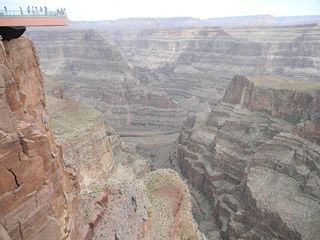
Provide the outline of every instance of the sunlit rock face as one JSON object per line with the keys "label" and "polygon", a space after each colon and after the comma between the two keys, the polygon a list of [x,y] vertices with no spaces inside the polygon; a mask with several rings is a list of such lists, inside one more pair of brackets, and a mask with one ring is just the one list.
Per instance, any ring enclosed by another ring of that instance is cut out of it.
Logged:
{"label": "sunlit rock face", "polygon": [[320,148],[316,133],[301,130],[300,126],[318,126],[320,109],[319,100],[319,84],[303,82],[292,78],[288,87],[288,79],[274,78],[246,78],[242,76],[236,76],[229,85],[224,96],[219,103],[214,106],[206,118],[189,117],[185,123],[180,135],[175,154],[172,153],[171,160],[178,163],[182,172],[193,186],[202,190],[211,203],[223,237],[227,239],[259,239],[263,238],[272,239],[315,239],[319,234],[319,166]]}
{"label": "sunlit rock face", "polygon": [[83,239],[87,236],[88,230],[84,225],[81,212],[79,208],[79,187],[77,178],[69,174],[67,169],[62,164],[62,153],[55,143],[48,125],[48,117],[44,93],[42,76],[39,67],[38,59],[31,41],[25,38],[0,42],[0,103],[1,107],[0,122],[0,226],[0,238],[9,239]]}
{"label": "sunlit rock face", "polygon": [[92,106],[101,111],[106,122],[120,132],[139,130],[150,131],[155,129],[161,131],[171,131],[177,129],[181,121],[185,118],[186,112],[181,108],[169,97],[167,93],[152,87],[148,87],[141,83],[142,73],[129,66],[114,44],[104,38],[101,33],[93,30],[74,30],[67,28],[68,29],[51,31],[43,30],[35,30],[29,33],[36,45],[41,59],[41,65],[42,69],[48,76],[58,80],[61,83],[65,93],[65,98],[80,100]]}

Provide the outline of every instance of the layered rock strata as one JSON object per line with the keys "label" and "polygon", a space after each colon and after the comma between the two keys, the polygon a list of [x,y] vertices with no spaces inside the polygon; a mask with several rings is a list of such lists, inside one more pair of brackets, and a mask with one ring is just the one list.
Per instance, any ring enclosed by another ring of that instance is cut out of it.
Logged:
{"label": "layered rock strata", "polygon": [[[43,82],[37,57],[31,41],[23,38],[0,44],[0,98],[1,110],[0,121],[1,125],[0,148],[0,239],[25,239],[102,239],[135,239],[201,239],[201,236],[192,218],[190,197],[187,187],[174,171],[164,170],[151,173],[139,180],[128,166],[116,166],[110,178],[111,169],[114,164],[112,147],[100,114],[89,106],[69,100],[48,96],[50,120],[47,113]],[[54,134],[61,147],[55,144],[49,127],[53,127]],[[52,87],[48,92],[57,93]],[[131,156],[127,156],[130,162],[134,162]],[[142,168],[147,169],[143,163]]]}
{"label": "layered rock strata", "polygon": [[0,122],[0,211],[1,238],[15,240],[26,239],[84,239],[89,231],[84,225],[79,207],[79,187],[77,178],[69,173],[67,168],[62,165],[62,151],[55,143],[48,125],[48,118],[43,87],[43,80],[39,67],[39,63],[32,42],[24,37],[14,40],[0,42],[0,103],[1,107]]}
{"label": "layered rock strata", "polygon": [[192,104],[198,109],[203,107],[196,101],[213,103],[220,99],[223,95],[224,90],[233,76],[239,74],[254,76],[276,76],[297,77],[310,81],[316,81],[319,77],[319,33],[320,29],[318,23],[308,25],[282,26],[210,27],[202,28],[198,27],[188,28],[150,29],[131,31],[108,31],[107,34],[111,36],[125,57],[135,66],[150,69],[158,78],[152,79],[154,86],[163,90],[190,111],[197,112],[193,108],[187,107]]}
{"label": "layered rock strata", "polygon": [[64,155],[64,165],[74,168],[78,175],[81,186],[81,190],[86,190],[86,188],[102,179],[107,177],[114,164],[112,145],[114,144],[118,144],[119,140],[114,141],[114,136],[108,137],[105,125],[100,113],[87,105],[71,100],[58,99],[51,96],[47,96],[47,100],[50,119],[50,126],[57,142],[62,148]]}
{"label": "layered rock strata", "polygon": [[177,162],[183,174],[194,187],[201,190],[211,202],[220,230],[220,235],[225,239],[317,239],[319,235],[320,208],[319,203],[319,168],[320,146],[306,132],[297,131],[298,126],[306,122],[317,125],[319,120],[319,90],[319,86],[295,80],[289,86],[287,79],[267,79],[247,78],[238,76],[233,79],[221,101],[215,105],[206,118],[189,117],[185,123],[179,138],[176,153],[171,155],[171,161]]}
{"label": "layered rock strata", "polygon": [[109,126],[104,123],[101,113],[89,106],[77,101],[58,98],[65,95],[58,83],[52,80],[46,80],[47,103],[51,129],[56,140],[60,145],[64,155],[63,164],[69,168],[73,175],[79,179],[80,189],[81,207],[84,211],[84,220],[90,227],[90,237],[94,239],[186,239],[202,239],[192,216],[190,195],[186,186],[174,171],[165,170],[149,173],[150,169],[146,160],[138,159],[136,155],[125,147],[121,148],[120,139]]}
{"label": "layered rock strata", "polygon": [[[310,24],[308,25],[276,26],[226,27],[210,27],[202,28],[198,27],[186,28],[147,29],[138,31],[108,31],[107,33],[116,43],[121,51],[129,60],[134,65],[147,68],[157,68],[165,66],[168,62],[172,64],[177,60],[179,65],[190,64],[195,68],[201,70],[214,70],[218,73],[224,72],[229,75],[239,74],[239,67],[247,74],[253,75],[270,74],[275,75],[280,74],[292,76],[300,73],[305,78],[316,78],[318,75],[316,70],[319,63],[319,45],[318,41],[319,31],[319,24]],[[164,60],[160,54],[166,53]]]}
{"label": "layered rock strata", "polygon": [[[97,26],[104,34],[91,30],[77,30],[67,29],[48,32],[44,30],[35,30],[29,33],[36,43],[40,53],[43,70],[49,75],[61,80],[67,98],[80,99],[101,111],[106,121],[114,127],[122,135],[132,134],[136,130],[149,132],[155,129],[162,131],[176,131],[188,112],[205,112],[209,110],[209,106],[218,101],[222,96],[225,88],[234,74],[243,74],[253,76],[275,76],[298,77],[310,81],[316,81],[319,76],[319,26],[315,24],[297,26],[203,27],[137,29],[108,31]],[[121,51],[120,53],[110,39],[114,41]]]}
{"label": "layered rock strata", "polygon": [[[202,239],[192,216],[190,196],[187,187],[174,171],[164,170],[150,173],[146,162],[137,159],[134,153],[124,152],[119,152],[117,157],[118,163],[114,164],[114,152],[111,146],[112,139],[106,135],[105,126],[100,113],[88,106],[71,100],[58,99],[47,95],[50,123],[55,137],[62,148],[64,155],[64,164],[70,167],[78,177],[81,189],[81,205],[84,210],[85,218],[91,229],[93,239],[198,239]],[[139,180],[138,176],[143,177]]]}
{"label": "layered rock strata", "polygon": [[80,100],[90,105],[94,106],[97,110],[101,111],[105,120],[119,132],[130,132],[131,129],[137,129],[141,131],[151,131],[155,129],[162,131],[173,131],[177,129],[181,121],[185,118],[186,112],[181,108],[163,91],[151,87],[147,87],[141,83],[140,74],[136,74],[136,71],[130,66],[127,63],[120,53],[112,43],[104,38],[101,33],[93,30],[74,30],[67,28],[68,29],[51,31],[41,30],[36,30],[28,33],[35,42],[41,58],[41,62],[42,70],[49,76],[59,80],[65,93],[65,97],[69,99]]}
{"label": "layered rock strata", "polygon": [[[70,168],[75,176],[79,179],[80,187],[81,206],[84,211],[85,222],[89,224],[93,239],[187,239],[202,239],[192,216],[190,195],[186,186],[174,171],[164,170],[151,173],[146,160],[139,160],[135,154],[127,151],[118,150],[118,155],[114,156],[114,146],[120,139],[114,135],[107,137],[105,125],[100,113],[89,106],[72,100],[59,99],[52,96],[47,96],[50,122],[55,138],[60,145],[64,154],[63,164]],[[114,163],[115,157],[118,162]]]}

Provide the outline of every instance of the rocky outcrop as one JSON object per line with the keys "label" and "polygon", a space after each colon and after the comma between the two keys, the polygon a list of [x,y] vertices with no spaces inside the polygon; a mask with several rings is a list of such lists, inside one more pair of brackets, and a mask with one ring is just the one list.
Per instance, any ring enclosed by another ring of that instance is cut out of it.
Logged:
{"label": "rocky outcrop", "polygon": [[247,78],[240,76],[235,76],[227,89],[223,98],[223,102],[240,105],[253,111],[263,111],[269,113],[274,117],[283,119],[290,122],[297,123],[303,120],[311,120],[320,122],[319,93],[320,83],[310,83],[295,79],[287,80],[289,79],[278,77],[273,77]]}
{"label": "rocky outcrop", "polygon": [[[170,239],[202,239],[192,216],[190,195],[186,186],[175,172],[171,170],[160,170],[149,174],[146,161],[139,161],[133,153],[120,151],[116,157],[112,148],[115,136],[107,136],[107,132],[100,113],[91,107],[73,100],[58,99],[52,96],[47,96],[50,122],[55,138],[60,145],[64,155],[63,164],[73,170],[73,174],[79,179],[80,187],[81,206],[84,211],[84,218],[90,227],[93,239]],[[125,158],[129,158],[129,163],[123,163]],[[120,162],[115,163],[115,156]],[[144,177],[139,180],[138,175]]]}
{"label": "rocky outcrop", "polygon": [[[64,153],[71,151],[71,155],[75,152],[83,157],[75,157],[81,159],[87,155],[86,151],[94,151],[88,157],[94,157],[94,161],[101,158],[105,159],[105,155],[116,154],[120,151],[121,145],[120,139],[112,127],[104,123],[101,113],[90,106],[86,104],[72,100],[65,99],[65,94],[61,85],[57,80],[54,80],[47,76],[45,76],[45,90],[47,98],[48,110],[50,117],[50,125],[57,140],[60,145],[67,145],[68,147],[64,149]],[[88,146],[90,149],[80,149],[76,146],[79,142],[83,141],[82,146]],[[111,161],[107,161],[103,168],[107,165],[113,165],[112,162],[111,158],[107,157]],[[74,161],[70,155],[66,161]],[[99,150],[97,151],[92,148],[98,146]],[[87,135],[91,137],[91,139],[87,139]],[[73,140],[73,142],[69,144],[69,140]],[[75,166],[78,163],[74,162]]]}
{"label": "rocky outcrop", "polygon": [[162,131],[173,131],[177,129],[181,121],[185,118],[186,112],[181,108],[164,92],[152,87],[147,87],[141,83],[142,79],[142,75],[137,73],[125,60],[115,46],[100,33],[93,30],[74,30],[69,28],[62,30],[35,30],[29,33],[36,45],[41,59],[41,66],[43,71],[51,78],[58,79],[62,86],[65,94],[65,98],[79,100],[94,107],[101,112],[106,122],[112,126],[120,133],[133,131],[137,130],[142,131],[151,131],[154,129]]}
{"label": "rocky outcrop", "polygon": [[164,239],[202,239],[197,227],[192,218],[190,195],[187,187],[174,170],[158,170],[148,174],[140,180],[135,179],[133,182],[126,183],[120,179],[127,176],[114,175],[110,178],[116,178],[122,182],[120,186],[112,183],[109,187],[109,203],[104,215],[102,216],[100,224],[96,228],[96,234],[94,239],[104,239],[111,235],[115,239],[143,239],[147,240]]}
{"label": "rocky outcrop", "polygon": [[[119,136],[106,134],[111,132],[107,130],[100,113],[89,106],[72,100],[59,99],[52,96],[47,96],[47,100],[50,119],[50,126],[53,130],[53,134],[56,140],[60,144],[64,155],[63,164],[68,167],[79,180],[80,188],[81,206],[84,211],[84,218],[90,227],[93,239],[188,239],[202,239],[192,216],[190,196],[187,187],[173,170],[164,170],[148,173],[148,167],[146,161],[139,161],[134,154],[123,152],[118,146],[115,151],[115,145],[119,144]],[[123,163],[125,158],[130,159],[128,163]],[[115,164],[115,157],[120,161]],[[138,180],[138,175],[144,178]],[[118,156],[113,155],[118,151]]]}
{"label": "rocky outcrop", "polygon": [[147,195],[150,201],[152,207],[151,214],[151,218],[153,221],[151,228],[153,231],[153,235],[151,239],[193,239],[202,239],[196,225],[193,220],[192,213],[191,197],[187,186],[182,181],[176,172],[172,170],[156,170],[146,176],[143,180],[145,185],[146,185]]}
{"label": "rocky outcrop", "polygon": [[87,105],[71,100],[58,99],[51,96],[47,96],[48,111],[50,119],[50,126],[53,130],[53,134],[57,142],[62,148],[64,155],[64,165],[74,169],[78,176],[81,187],[81,191],[85,191],[90,185],[95,184],[108,175],[114,164],[113,155],[114,152],[111,146],[119,144],[119,138],[113,134],[108,138],[105,125],[100,113]]}
{"label": "rocky outcrop", "polygon": [[48,125],[48,118],[43,87],[43,81],[38,61],[32,42],[24,38],[0,42],[0,102],[1,108],[0,123],[0,211],[1,237],[14,239],[85,239],[88,230],[84,225],[79,207],[79,185],[76,177],[69,174],[68,169],[62,165],[62,151],[55,143]]}
{"label": "rocky outcrop", "polygon": [[171,161],[177,162],[183,174],[194,187],[201,190],[210,201],[220,229],[221,236],[225,239],[316,239],[319,234],[319,182],[319,162],[320,146],[313,141],[315,134],[308,135],[308,131],[297,131],[297,127],[308,124],[317,124],[319,111],[319,91],[307,89],[308,83],[303,82],[304,89],[299,88],[295,89],[301,82],[297,80],[292,80],[295,84],[288,85],[286,80],[282,82],[277,78],[274,83],[263,80],[238,76],[233,79],[221,101],[215,105],[210,113],[204,118],[194,116],[187,119],[179,137],[176,152],[171,154]]}

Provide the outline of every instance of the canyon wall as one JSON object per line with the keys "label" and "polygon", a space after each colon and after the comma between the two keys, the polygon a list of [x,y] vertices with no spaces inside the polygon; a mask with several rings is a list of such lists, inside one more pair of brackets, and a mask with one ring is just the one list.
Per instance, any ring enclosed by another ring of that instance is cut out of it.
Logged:
{"label": "canyon wall", "polygon": [[62,151],[54,142],[48,123],[48,117],[43,87],[43,80],[39,67],[39,63],[32,42],[24,38],[14,40],[0,42],[0,103],[1,107],[0,122],[0,208],[0,215],[1,235],[8,239],[16,240],[39,239],[85,239],[88,230],[84,225],[79,207],[79,187],[77,178],[68,173],[68,169],[62,165]]}
{"label": "canyon wall", "polygon": [[309,81],[317,81],[319,77],[319,55],[320,51],[319,38],[320,29],[318,24],[311,24],[307,25],[279,26],[254,26],[232,27],[200,27],[134,30],[128,31],[105,31],[106,34],[112,38],[128,61],[135,66],[147,69],[159,78],[149,79],[153,86],[166,92],[180,104],[190,111],[197,112],[189,105],[195,105],[197,109],[205,108],[202,103],[207,102],[214,103],[222,97],[225,88],[234,75],[239,74],[250,76],[276,76],[297,77]]}
{"label": "canyon wall", "polygon": [[[63,98],[64,93],[58,83],[47,83],[47,96],[45,97],[43,80],[35,50],[31,41],[25,38],[20,38],[15,40],[0,42],[0,103],[1,107],[0,124],[0,174],[0,238],[8,240],[45,239],[147,239],[186,239],[197,240],[203,239],[192,217],[190,196],[187,187],[173,170],[160,170],[147,174],[147,162],[140,163],[141,169],[134,170],[130,165],[136,162],[133,154],[122,152],[119,139],[112,129],[105,125],[101,114],[88,105]],[[119,163],[115,164],[115,154],[119,154]],[[135,171],[139,171],[142,175],[136,175]],[[131,164],[120,164],[127,161]]]}
{"label": "canyon wall", "polygon": [[84,220],[90,227],[93,239],[143,239],[147,240],[160,239],[202,239],[192,216],[190,195],[187,186],[183,183],[178,174],[171,170],[161,170],[149,173],[148,161],[138,159],[134,153],[123,151],[117,135],[108,135],[109,126],[104,124],[101,114],[90,106],[72,100],[60,99],[51,96],[47,96],[50,121],[54,136],[60,145],[64,155],[63,163],[71,169],[73,174],[79,178],[80,188],[81,207],[84,211]]}
{"label": "canyon wall", "polygon": [[107,136],[107,130],[100,112],[96,111],[91,107],[73,100],[68,100],[58,99],[51,96],[47,96],[48,111],[50,118],[50,126],[57,142],[62,148],[64,155],[64,165],[74,169],[78,174],[79,180],[81,187],[81,191],[84,191],[92,185],[107,177],[114,165],[113,155],[114,151],[111,146],[119,147],[119,138],[114,135]]}
{"label": "canyon wall", "polygon": [[[319,112],[319,39],[320,27],[316,24],[295,26],[206,27],[117,30],[113,31],[99,28],[103,33],[93,30],[57,29],[49,32],[45,30],[35,30],[29,33],[36,43],[42,58],[42,68],[49,77],[61,80],[62,88],[53,87],[50,91],[53,95],[76,100],[54,100],[52,115],[67,116],[71,109],[78,109],[78,113],[70,113],[72,118],[57,118],[55,133],[70,154],[68,158],[75,163],[75,173],[85,185],[91,181],[81,178],[81,163],[86,169],[89,160],[79,148],[75,154],[72,150],[79,141],[88,152],[96,154],[92,159],[103,170],[106,165],[99,162],[100,157],[108,155],[106,162],[113,163],[110,146],[103,136],[103,126],[99,114],[78,102],[82,100],[100,110],[105,121],[111,124],[121,135],[135,137],[144,131],[154,134],[158,131],[165,133],[177,130],[189,111],[193,113],[184,123],[175,149],[170,156],[171,165],[178,167],[194,188],[200,190],[209,201],[223,239],[316,239],[319,233],[319,141],[320,137]],[[120,152],[129,165],[115,164],[110,179],[99,180],[102,184],[87,189],[89,194],[80,196],[86,201],[95,203],[84,210],[96,239],[109,233],[119,239],[130,235],[136,238],[150,238],[160,236],[152,226],[160,213],[153,213],[153,197],[148,195],[148,181],[141,179],[150,167],[148,162]],[[169,199],[169,206],[180,204],[178,196],[171,196],[171,192],[178,191],[175,183],[174,190],[166,185],[166,193],[175,200],[173,205]],[[176,223],[170,221],[170,227],[165,224],[158,227],[166,234],[176,229]],[[80,123],[76,121],[83,112],[88,112],[89,118]],[[127,209],[131,216],[126,223],[117,218],[125,218],[123,209]],[[79,132],[73,133],[68,126],[80,124]],[[237,74],[244,74],[252,77],[236,76],[230,83],[230,79]],[[94,174],[85,173],[87,179],[94,178]],[[91,143],[106,147],[94,149]],[[115,132],[107,130],[107,139]],[[174,206],[169,213],[173,216],[176,212]],[[94,135],[84,139],[88,131]],[[70,130],[71,137],[62,137]],[[90,116],[96,119],[90,125]],[[164,220],[169,212],[163,211]],[[109,207],[105,208],[106,201]]]}
{"label": "canyon wall", "polygon": [[178,164],[183,174],[192,186],[201,190],[210,201],[220,229],[220,233],[223,239],[317,239],[319,235],[320,212],[319,199],[319,162],[320,152],[319,139],[314,136],[309,137],[305,132],[297,130],[307,122],[319,128],[319,94],[320,84],[312,84],[295,80],[289,86],[286,79],[255,79],[236,76],[229,85],[224,96],[205,117],[190,116],[185,123],[180,135],[176,149],[171,154],[171,161]]}
{"label": "canyon wall", "polygon": [[171,132],[177,131],[187,112],[205,112],[210,110],[210,106],[218,101],[223,95],[224,90],[233,76],[237,74],[243,74],[249,76],[280,76],[300,78],[309,81],[316,81],[319,77],[319,35],[320,29],[317,23],[308,25],[280,26],[207,27],[161,28],[117,29],[109,30],[99,25],[93,27],[97,30],[75,29],[69,28],[50,31],[36,29],[28,33],[35,42],[40,54],[43,71],[48,75],[57,79],[61,82],[67,98],[81,100],[102,112],[104,119],[122,135],[135,135],[141,132],[150,132],[154,131]]}
{"label": "canyon wall", "polygon": [[141,83],[142,73],[137,72],[133,67],[129,66],[115,46],[98,32],[94,30],[77,30],[66,28],[67,29],[45,30],[34,30],[28,34],[33,40],[37,47],[41,61],[41,65],[42,69],[48,76],[58,80],[61,84],[65,93],[65,98],[84,101],[83,102],[93,106],[98,110],[102,112],[104,119],[120,133],[130,132],[133,128],[148,132],[154,129],[161,131],[172,131],[177,129],[180,122],[184,119],[186,112],[181,108],[163,91],[146,86]]}

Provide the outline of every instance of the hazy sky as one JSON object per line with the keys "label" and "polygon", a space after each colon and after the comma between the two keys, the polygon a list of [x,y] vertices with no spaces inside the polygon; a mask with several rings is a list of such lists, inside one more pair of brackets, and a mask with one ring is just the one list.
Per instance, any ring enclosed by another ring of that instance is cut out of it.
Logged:
{"label": "hazy sky", "polygon": [[0,0],[1,7],[5,6],[9,9],[14,8],[19,9],[19,6],[24,7],[28,5],[39,6],[46,6],[53,9],[60,8],[66,8],[68,15],[71,20],[101,20],[136,17],[176,17],[187,16],[201,18],[251,15],[266,14],[277,16],[310,15],[320,15],[320,0],[89,0],[87,1],[81,0],[7,0]]}

